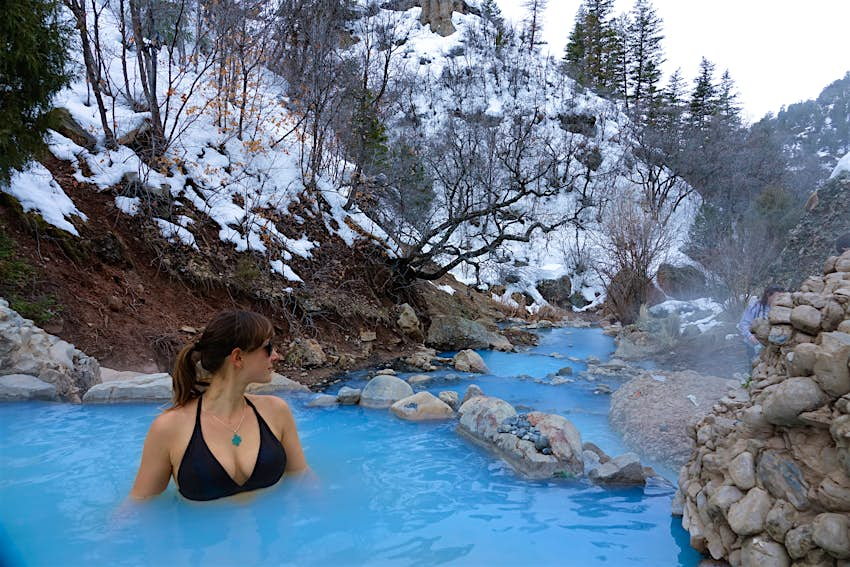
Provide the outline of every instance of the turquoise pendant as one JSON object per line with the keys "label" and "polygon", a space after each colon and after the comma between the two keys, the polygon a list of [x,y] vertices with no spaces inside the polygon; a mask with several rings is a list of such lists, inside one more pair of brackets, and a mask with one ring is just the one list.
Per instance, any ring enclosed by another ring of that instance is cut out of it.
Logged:
{"label": "turquoise pendant", "polygon": [[231,441],[233,445],[237,446],[238,447],[243,439],[239,435],[235,433],[234,434]]}

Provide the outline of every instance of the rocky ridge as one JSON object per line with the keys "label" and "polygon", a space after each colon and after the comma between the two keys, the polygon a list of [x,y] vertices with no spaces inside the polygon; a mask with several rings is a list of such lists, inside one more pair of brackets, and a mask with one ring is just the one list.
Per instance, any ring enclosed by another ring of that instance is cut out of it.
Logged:
{"label": "rocky ridge", "polygon": [[806,278],[797,292],[781,294],[766,320],[759,320],[752,329],[765,348],[754,367],[749,388],[749,399],[725,398],[688,430],[696,448],[680,473],[679,490],[684,503],[682,522],[694,548],[736,566],[775,565],[848,565],[850,551],[850,250],[839,257],[832,256],[825,262],[822,276]]}

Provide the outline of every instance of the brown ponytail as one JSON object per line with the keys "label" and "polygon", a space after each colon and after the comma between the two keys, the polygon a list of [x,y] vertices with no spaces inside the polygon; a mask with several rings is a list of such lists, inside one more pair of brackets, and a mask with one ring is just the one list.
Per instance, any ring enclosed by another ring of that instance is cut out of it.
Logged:
{"label": "brown ponytail", "polygon": [[[266,340],[270,340],[275,332],[270,320],[261,314],[249,311],[235,310],[227,310],[219,313],[211,320],[198,340],[185,346],[177,355],[172,375],[173,387],[173,407],[183,406],[191,400],[200,396],[208,384],[207,373],[213,374],[219,370],[228,356],[236,348],[249,352],[260,348]],[[198,377],[199,372],[204,375],[202,379]]]}

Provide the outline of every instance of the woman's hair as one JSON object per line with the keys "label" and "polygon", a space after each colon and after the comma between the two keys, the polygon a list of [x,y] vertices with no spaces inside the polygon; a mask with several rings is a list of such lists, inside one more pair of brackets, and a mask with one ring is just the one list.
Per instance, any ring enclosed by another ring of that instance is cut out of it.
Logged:
{"label": "woman's hair", "polygon": [[759,302],[762,307],[767,306],[771,296],[776,293],[786,291],[780,285],[772,284],[767,286],[764,290]]}
{"label": "woman's hair", "polygon": [[192,399],[200,396],[209,383],[207,377],[199,377],[199,364],[203,373],[214,373],[220,369],[226,359],[236,347],[247,352],[260,348],[267,339],[271,339],[274,334],[274,327],[269,319],[258,313],[241,310],[227,310],[219,313],[209,322],[198,340],[185,346],[177,355],[172,375],[173,385],[173,407],[183,406]]}

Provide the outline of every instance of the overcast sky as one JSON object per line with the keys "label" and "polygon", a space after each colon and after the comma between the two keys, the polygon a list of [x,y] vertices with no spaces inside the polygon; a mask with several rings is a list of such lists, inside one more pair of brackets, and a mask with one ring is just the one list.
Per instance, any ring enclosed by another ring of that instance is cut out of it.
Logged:
{"label": "overcast sky", "polygon": [[[663,21],[663,46],[667,61],[663,69],[667,75],[679,67],[690,86],[703,55],[716,64],[717,78],[727,68],[737,86],[746,119],[756,120],[768,112],[777,112],[781,106],[817,97],[821,90],[850,70],[850,0],[680,0],[652,0],[653,5]],[[561,57],[581,0],[550,0],[544,26],[544,34],[552,52]],[[505,16],[512,19],[523,18],[523,0],[497,0]],[[630,11],[634,0],[616,0],[615,14]]]}

